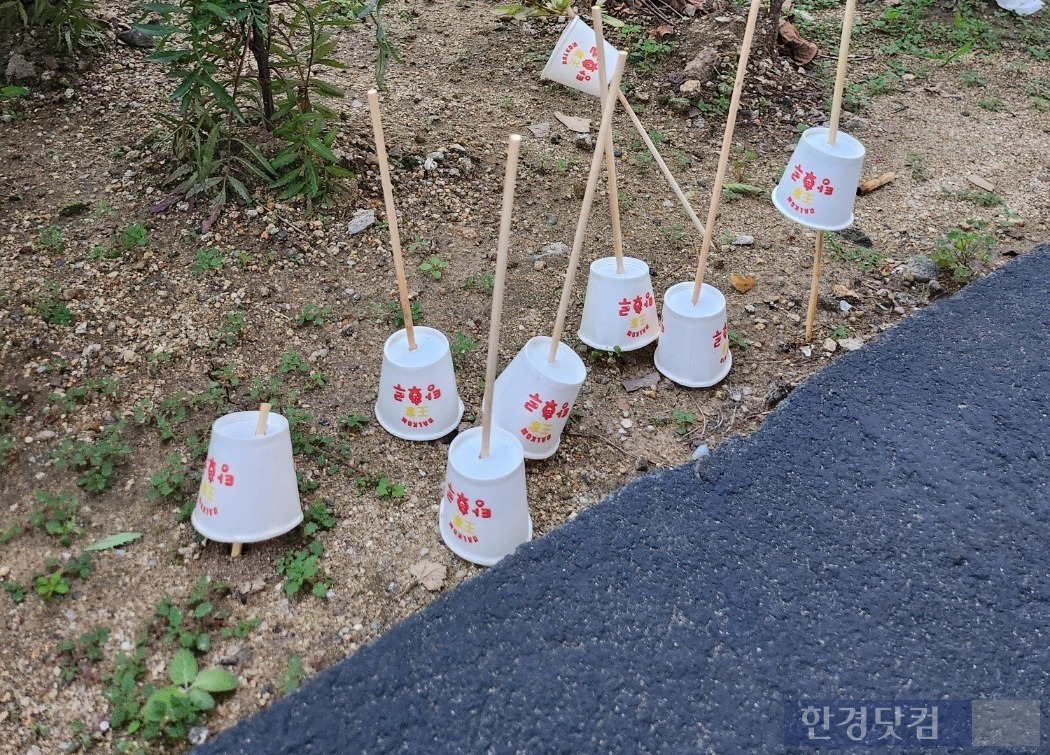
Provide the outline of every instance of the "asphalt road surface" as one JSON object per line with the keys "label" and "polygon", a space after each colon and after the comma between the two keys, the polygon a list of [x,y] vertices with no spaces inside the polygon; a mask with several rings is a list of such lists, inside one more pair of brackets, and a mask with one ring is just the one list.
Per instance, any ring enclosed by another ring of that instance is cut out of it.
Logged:
{"label": "asphalt road surface", "polygon": [[[784,701],[1030,699],[1042,721],[1042,746],[981,752],[1047,752],[1050,741],[1050,420],[1050,245],[1043,245],[992,275],[917,313],[857,352],[847,354],[793,392],[752,438],[724,443],[706,460],[639,479],[428,607],[286,698],[200,747],[198,753],[784,753],[786,721],[798,713]],[[929,752],[974,752],[973,748],[931,748]],[[826,752],[807,743],[792,752]]]}

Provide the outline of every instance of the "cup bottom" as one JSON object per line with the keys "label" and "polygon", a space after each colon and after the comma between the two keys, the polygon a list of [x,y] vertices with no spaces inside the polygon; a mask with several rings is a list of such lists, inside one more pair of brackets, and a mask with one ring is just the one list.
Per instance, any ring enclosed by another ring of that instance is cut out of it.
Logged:
{"label": "cup bottom", "polygon": [[714,379],[699,382],[691,378],[685,378],[671,374],[660,362],[660,353],[658,349],[654,355],[654,364],[660,373],[677,384],[685,387],[694,388],[705,388],[713,386],[722,381],[728,374],[732,366],[733,359],[731,350],[727,356],[726,363]]}
{"label": "cup bottom", "polygon": [[[442,528],[439,522],[439,532],[444,543],[454,554],[467,561],[482,566],[492,566],[499,562],[504,556],[493,558],[484,558],[464,552],[463,544],[455,538],[448,534],[446,530]],[[528,521],[528,533],[525,542],[530,542],[533,537],[533,525],[530,513]]]}

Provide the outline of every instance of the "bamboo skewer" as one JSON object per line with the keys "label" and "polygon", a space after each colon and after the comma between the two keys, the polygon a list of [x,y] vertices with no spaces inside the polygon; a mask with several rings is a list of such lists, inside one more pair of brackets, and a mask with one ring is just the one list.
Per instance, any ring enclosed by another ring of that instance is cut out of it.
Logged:
{"label": "bamboo skewer", "polygon": [[407,281],[402,253],[387,154],[379,105],[378,92],[371,88],[368,92],[368,99],[384,197],[399,297],[409,350],[413,351],[417,348],[415,338]]}
{"label": "bamboo skewer", "polygon": [[[254,432],[255,436],[262,436],[266,435],[268,419],[268,415],[272,405],[268,403],[262,403],[260,406],[256,426]],[[231,544],[231,561],[239,558],[242,552],[243,543],[236,542]]]}
{"label": "bamboo skewer", "polygon": [[[607,133],[604,146],[608,183],[608,188],[614,255],[616,262],[616,273],[621,276],[624,272],[622,235],[618,202],[618,185],[615,161],[615,150],[611,127]],[[606,65],[601,6],[596,4],[592,8],[593,29],[595,34],[598,63],[599,90],[602,94],[601,101],[604,109],[606,98]],[[616,108],[616,101],[613,99],[611,107]]]}
{"label": "bamboo skewer", "polygon": [[479,458],[485,458],[489,455],[492,419],[492,405],[493,389],[498,358],[498,349],[505,284],[510,232],[519,152],[522,139],[519,134],[512,134],[509,139],[500,228],[498,240],[496,267],[493,290],[483,403],[482,408],[482,432]]}
{"label": "bamboo skewer", "polygon": [[618,98],[626,111],[641,139],[646,146],[668,184],[679,201],[688,217],[702,237],[706,234],[705,226],[696,214],[684,192],[679,185],[651,139],[637,115],[634,111],[626,97],[622,92],[618,92]]}
{"label": "bamboo skewer", "polygon": [[[702,236],[705,232],[705,227],[692,208],[691,204],[656,147],[625,95],[621,91],[617,91],[618,100],[626,110],[635,129],[650,153],[672,191],[696,229]],[[567,11],[567,16],[571,19],[576,18],[578,14],[570,7]],[[600,55],[604,55],[603,47],[599,46]],[[604,70],[604,65],[600,62],[599,71]],[[605,91],[603,86],[600,91]]]}
{"label": "bamboo skewer", "polygon": [[[856,0],[847,0],[844,13],[832,106],[829,122],[828,135],[828,144],[834,145],[836,141],[841,113],[848,64],[849,48],[856,9]],[[824,242],[824,231],[818,230],[815,241],[814,262],[805,333],[805,339],[808,344],[812,341],[819,290]]]}
{"label": "bamboo skewer", "polygon": [[730,149],[751,47],[757,21],[758,11],[761,5],[761,0],[751,0],[750,6],[740,52],[735,81],[728,113],[707,219],[695,276],[691,302],[695,306],[698,302],[702,286],[713,235],[713,230],[720,203],[722,189],[729,158]]}
{"label": "bamboo skewer", "polygon": [[604,143],[606,132],[610,130],[615,101],[627,56],[627,52],[620,52],[614,69],[608,92],[605,96],[601,123],[591,164],[589,174],[573,244],[568,263],[564,285],[552,334],[548,358],[548,362],[552,364],[556,361],[558,347],[563,333],[573,284],[581,252],[601,166],[601,160],[604,153]]}

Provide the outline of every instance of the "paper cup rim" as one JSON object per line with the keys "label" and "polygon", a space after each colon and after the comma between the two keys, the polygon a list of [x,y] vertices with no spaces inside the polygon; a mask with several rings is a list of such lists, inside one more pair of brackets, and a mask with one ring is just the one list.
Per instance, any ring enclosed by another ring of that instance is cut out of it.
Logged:
{"label": "paper cup rim", "polygon": [[[509,554],[497,557],[481,557],[474,555],[469,555],[461,550],[462,545],[459,541],[449,536],[441,524],[439,514],[438,526],[439,532],[443,542],[454,554],[466,561],[482,566],[493,566]],[[526,540],[522,544],[533,541],[533,523],[530,511],[528,517],[528,530]]]}
{"label": "paper cup rim", "polygon": [[250,543],[259,542],[282,536],[301,524],[304,519],[300,501],[300,509],[298,513],[289,524],[277,525],[261,534],[257,533],[247,537],[235,537],[227,533],[215,534],[206,531],[207,527],[202,527],[200,523],[201,518],[197,514],[196,505],[191,518],[191,523],[195,530],[209,540],[225,543]]}
{"label": "paper cup rim", "polygon": [[803,226],[814,230],[831,232],[843,230],[851,226],[855,220],[855,213],[851,210],[849,216],[842,223],[820,223],[804,219],[797,214],[789,211],[789,208],[785,207],[776,190],[771,193],[771,199],[774,206],[780,213],[793,222]]}
{"label": "paper cup rim", "polygon": [[465,409],[464,403],[458,397],[457,391],[458,409],[454,420],[449,426],[420,435],[406,435],[400,430],[400,426],[388,424],[378,409],[378,400],[377,408],[374,412],[375,417],[380,426],[390,434],[402,440],[424,442],[429,442],[441,439],[456,430],[462,420]]}
{"label": "paper cup rim", "polygon": [[722,370],[711,380],[699,381],[677,377],[660,365],[660,352],[658,349],[654,356],[654,364],[660,373],[677,384],[689,388],[705,388],[714,386],[723,380],[728,374],[732,366],[733,359],[731,349],[728,353],[726,362]]}

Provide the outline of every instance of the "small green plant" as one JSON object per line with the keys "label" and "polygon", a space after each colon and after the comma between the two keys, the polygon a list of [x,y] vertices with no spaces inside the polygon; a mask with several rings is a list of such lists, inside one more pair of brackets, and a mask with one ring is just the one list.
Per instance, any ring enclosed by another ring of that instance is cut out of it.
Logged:
{"label": "small green plant", "polygon": [[683,240],[683,224],[679,222],[666,226],[660,228],[661,233],[673,241],[675,245],[681,245]]}
{"label": "small green plant", "polygon": [[65,440],[52,454],[57,470],[68,468],[80,473],[76,483],[88,493],[99,494],[109,487],[117,465],[121,464],[132,451],[121,439],[126,424],[122,421],[105,429],[97,440],[93,442],[81,440]]}
{"label": "small green plant", "polygon": [[293,597],[305,587],[309,587],[311,593],[317,597],[324,597],[332,583],[319,562],[324,552],[323,546],[319,540],[313,540],[305,551],[301,549],[290,552],[280,559],[277,565],[277,573],[284,576],[284,592],[289,597]]}
{"label": "small green plant", "polygon": [[226,314],[225,322],[220,327],[211,344],[210,350],[214,352],[220,349],[231,347],[242,334],[247,324],[245,316],[242,312],[230,312]]}
{"label": "small green plant", "polygon": [[918,183],[922,183],[928,181],[931,177],[924,165],[924,159],[922,155],[915,153],[908,153],[905,157],[905,163],[911,170],[912,179]]}
{"label": "small green plant", "polygon": [[321,370],[313,370],[311,369],[306,377],[306,388],[309,390],[314,390],[322,388],[327,384],[328,380],[327,376]]}
{"label": "small green plant", "polygon": [[370,419],[367,415],[350,414],[338,418],[337,423],[340,430],[348,432],[363,428],[369,423]]}
{"label": "small green plant", "polygon": [[195,274],[201,275],[210,271],[221,269],[224,264],[224,260],[222,252],[218,248],[208,247],[210,248],[198,249],[195,253],[195,260],[191,267],[191,271]]}
{"label": "small green plant", "polygon": [[191,592],[184,607],[180,608],[167,596],[156,604],[154,613],[165,644],[174,644],[182,648],[198,653],[207,652],[211,647],[211,637],[206,627],[226,618],[226,614],[218,609],[215,604],[218,599],[229,592],[229,584],[222,582],[211,582],[204,578],[200,578]]}
{"label": "small green plant", "polygon": [[405,494],[404,485],[392,483],[388,477],[384,475],[379,477],[376,483],[375,490],[376,495],[380,498],[387,498],[398,499],[403,498]]}
{"label": "small green plant", "polygon": [[953,229],[937,240],[931,258],[939,269],[950,271],[955,281],[964,282],[983,271],[989,258],[995,240],[989,235],[981,231],[988,224],[978,221],[970,221],[969,225],[977,230]]}
{"label": "small green plant", "polygon": [[71,586],[69,579],[77,577],[84,580],[89,576],[91,567],[91,552],[84,552],[79,556],[62,563],[54,559],[47,559],[46,564],[47,572],[34,574],[34,589],[47,604],[56,597],[65,596],[69,591]]}
{"label": "small green plant", "polygon": [[448,263],[442,260],[436,255],[432,254],[428,259],[419,265],[419,270],[429,275],[435,280],[440,280],[444,272],[448,268]]}
{"label": "small green plant", "polygon": [[301,354],[290,349],[282,354],[279,366],[279,372],[283,374],[299,373],[308,374],[310,371],[305,359]]}
{"label": "small green plant", "polygon": [[855,264],[864,270],[869,271],[880,267],[886,262],[883,254],[872,247],[866,247],[845,239],[838,233],[830,233],[825,235],[825,247],[830,257],[839,261]]}
{"label": "small green plant", "polygon": [[38,491],[35,495],[36,504],[29,520],[29,526],[34,529],[42,530],[52,537],[57,538],[63,547],[69,547],[74,536],[80,535],[83,531],[76,525],[76,516],[78,505],[76,498],[69,494],[56,494],[43,491]]}
{"label": "small green plant", "polygon": [[622,350],[620,346],[614,346],[612,350],[595,349],[593,348],[589,350],[588,359],[595,362],[603,362],[617,364],[622,364],[626,358],[626,353]]}
{"label": "small green plant", "polygon": [[105,260],[118,259],[122,257],[122,252],[120,249],[108,247],[103,245],[95,245],[89,253],[89,258],[96,260]]}
{"label": "small green plant", "polygon": [[148,232],[145,226],[141,223],[134,223],[126,228],[120,235],[119,240],[119,244],[124,251],[132,251],[138,248],[145,247],[148,242]]}
{"label": "small green plant", "polygon": [[299,688],[306,677],[302,664],[302,660],[300,655],[289,655],[287,668],[282,676],[280,686],[280,695],[287,696]]}
{"label": "small green plant", "polygon": [[472,290],[490,297],[494,289],[494,274],[477,274],[468,277],[464,282],[463,287],[467,290]]}
{"label": "small green plant", "polygon": [[301,327],[308,326],[322,326],[332,313],[331,307],[325,306],[321,306],[311,303],[307,303],[303,308],[297,317],[296,324]]}
{"label": "small green plant", "polygon": [[[396,328],[403,328],[405,324],[404,316],[398,301],[392,301],[387,303],[388,319]],[[423,322],[424,314],[422,306],[419,302],[413,301],[410,304],[411,315],[414,323],[417,324]]]}
{"label": "small green plant", "polygon": [[844,325],[839,325],[831,333],[829,337],[833,340],[837,341],[837,340],[849,338],[851,335],[850,329]]}
{"label": "small green plant", "polygon": [[6,580],[0,583],[4,590],[15,604],[19,604],[23,602],[28,589],[25,585],[15,582],[10,582]]}
{"label": "small green plant", "polygon": [[181,498],[184,494],[184,486],[187,480],[184,461],[180,453],[173,453],[168,456],[161,468],[150,477],[150,486],[147,496],[149,500],[154,501],[172,498]]}
{"label": "small green plant", "polygon": [[325,502],[319,500],[312,504],[304,513],[303,534],[308,537],[311,537],[320,531],[328,531],[336,527],[337,521],[331,509],[327,506]]}
{"label": "small green plant", "polygon": [[982,98],[978,100],[978,105],[982,108],[994,112],[998,112],[1004,110],[1004,105],[1001,99],[994,97],[988,97],[986,98]]}
{"label": "small green plant", "polygon": [[450,344],[450,349],[453,359],[457,361],[471,352],[476,351],[479,347],[476,341],[460,332],[456,332]]}
{"label": "small green plant", "polygon": [[148,673],[145,664],[146,655],[145,638],[140,638],[131,653],[119,652],[115,659],[113,672],[103,678],[109,683],[102,694],[110,704],[109,718],[111,728],[118,730],[125,729],[130,734],[134,734],[141,726],[138,716],[141,706],[141,691],[137,682]]}
{"label": "small green plant", "polygon": [[977,205],[984,207],[995,207],[1003,204],[1003,200],[1001,196],[992,192],[981,190],[965,190],[956,192],[945,192],[959,199],[969,201]]}
{"label": "small green plant", "polygon": [[728,333],[729,342],[731,347],[737,349],[746,349],[750,345],[748,341],[743,338],[737,331],[729,330]]}
{"label": "small green plant", "polygon": [[987,79],[975,71],[964,71],[961,76],[961,84],[963,88],[970,88],[977,87],[984,88],[987,84]]}
{"label": "small green plant", "polygon": [[169,675],[172,685],[153,691],[141,708],[142,734],[148,740],[160,734],[176,739],[185,739],[190,727],[197,725],[200,720],[199,713],[215,708],[214,694],[234,691],[238,685],[238,678],[229,671],[216,667],[199,670],[196,658],[189,650],[181,648],[173,655],[169,668]]}
{"label": "small green plant", "polygon": [[85,668],[93,665],[102,659],[102,650],[109,638],[111,630],[107,627],[101,626],[91,631],[83,633],[77,639],[60,642],[57,647],[59,658],[62,681],[67,684],[73,681]]}
{"label": "small green plant", "polygon": [[66,245],[63,232],[57,226],[48,226],[40,230],[39,245],[42,249],[60,254],[65,251]]}
{"label": "small green plant", "polygon": [[222,637],[226,639],[245,639],[257,628],[262,624],[262,619],[258,617],[252,617],[252,618],[239,621],[232,627],[226,627],[221,630]]}
{"label": "small green plant", "polygon": [[61,289],[58,284],[52,281],[45,282],[46,290],[39,298],[34,309],[39,316],[49,325],[69,325],[73,319],[72,314],[60,296]]}
{"label": "small green plant", "polygon": [[672,420],[675,424],[677,434],[682,435],[686,435],[689,431],[690,427],[696,420],[696,416],[694,413],[681,410],[674,410],[672,413]]}

